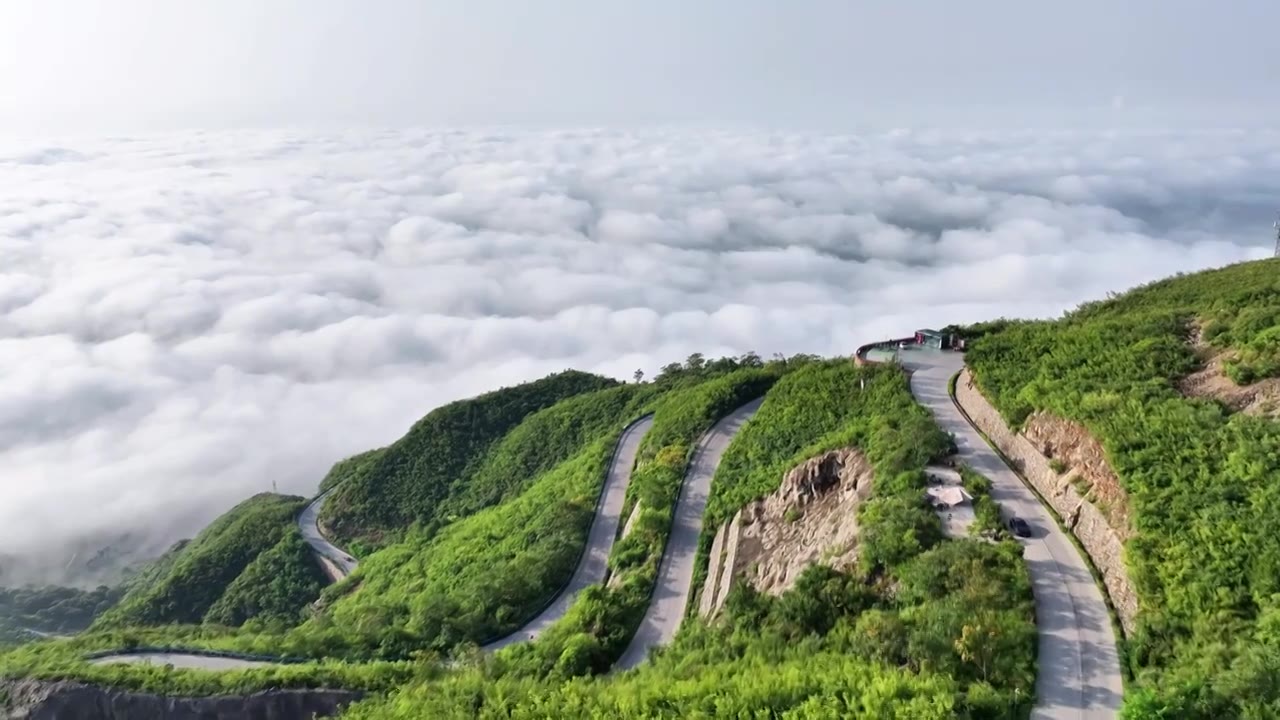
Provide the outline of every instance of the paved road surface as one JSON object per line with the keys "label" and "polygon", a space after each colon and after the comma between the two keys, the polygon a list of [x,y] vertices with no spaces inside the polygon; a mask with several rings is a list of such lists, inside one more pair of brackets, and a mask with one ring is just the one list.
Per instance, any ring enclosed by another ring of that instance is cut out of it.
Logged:
{"label": "paved road surface", "polygon": [[264,661],[252,661],[240,659],[180,653],[139,653],[115,655],[89,660],[93,664],[141,663],[160,665],[172,665],[176,668],[200,669],[217,671],[270,666],[276,663]]}
{"label": "paved road surface", "polygon": [[549,626],[564,616],[579,592],[589,586],[603,581],[607,568],[607,562],[617,531],[625,496],[641,441],[654,424],[652,415],[636,420],[628,427],[618,441],[590,530],[585,552],[569,583],[551,605],[523,627],[506,637],[483,647],[484,651],[496,651],[514,643],[530,640],[541,634]]}
{"label": "paved road surface", "polygon": [[335,489],[331,489],[312,500],[298,517],[298,525],[306,542],[320,558],[327,561],[330,568],[338,571],[344,578],[356,569],[358,562],[350,555],[327,540],[321,532],[318,523],[318,516],[325,503]]}
{"label": "paved road surface", "polygon": [[617,669],[628,669],[644,661],[647,657],[649,648],[670,642],[675,635],[684,617],[693,578],[695,558],[711,482],[723,454],[736,434],[763,402],[762,398],[746,404],[718,422],[701,440],[685,477],[677,504],[672,528],[663,556],[653,597],[636,634],[625,652],[616,665]]}
{"label": "paved road surface", "polygon": [[[549,607],[518,631],[483,648],[487,651],[495,651],[514,643],[528,640],[540,634],[549,626],[563,616],[580,590],[604,579],[609,554],[616,535],[626,491],[641,441],[653,424],[653,416],[646,416],[630,424],[619,439],[589,533],[586,550],[568,585]],[[140,653],[108,656],[90,661],[97,664],[135,662],[212,670],[223,670],[265,666],[272,663],[192,654],[172,653]],[[316,523],[316,516],[326,497],[327,493],[315,499],[300,516],[299,523],[308,542],[316,552],[335,564],[347,555],[322,537]],[[339,566],[348,574],[357,565],[352,559]]]}
{"label": "paved road surface", "polygon": [[992,480],[992,493],[1007,517],[1011,514],[1027,519],[1033,530],[1033,538],[1022,540],[1033,583],[1039,640],[1037,698],[1032,718],[1090,720],[1117,717],[1123,689],[1114,635],[1105,601],[1082,556],[1037,497],[997,455],[958,410],[948,394],[948,379],[963,367],[963,356],[957,353],[909,349],[901,354],[903,364],[913,371],[910,387],[917,400],[932,412],[943,430],[953,433],[963,461]]}

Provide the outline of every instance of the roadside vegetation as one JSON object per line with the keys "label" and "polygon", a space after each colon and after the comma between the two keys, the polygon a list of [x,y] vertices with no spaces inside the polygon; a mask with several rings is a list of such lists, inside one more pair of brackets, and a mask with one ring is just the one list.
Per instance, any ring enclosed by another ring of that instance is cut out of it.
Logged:
{"label": "roadside vegetation", "polygon": [[1280,422],[1232,413],[1216,401],[1183,397],[1175,383],[1200,366],[1189,340],[1198,326],[1208,342],[1229,354],[1225,372],[1239,384],[1280,374],[1280,261],[1268,260],[1164,280],[1100,302],[1089,303],[1053,322],[1005,322],[985,328],[967,355],[978,384],[1012,426],[1018,426],[1033,412],[1041,409],[1084,424],[1101,443],[1128,496],[1135,535],[1126,545],[1126,560],[1140,599],[1139,627],[1128,642],[1128,658],[1139,685],[1126,699],[1126,718],[1280,717],[1280,600]]}
{"label": "roadside vegetation", "polygon": [[[100,628],[201,622],[229,588],[240,594],[242,585],[235,585],[235,581],[265,553],[271,550],[295,528],[296,515],[306,503],[302,498],[263,493],[246,500],[222,516],[188,543],[181,544],[131,581],[121,602],[100,617],[93,627]],[[282,605],[295,603],[298,610],[309,600],[301,588],[280,584],[281,597],[268,599],[260,588],[253,591],[277,613]],[[278,552],[274,562],[278,568],[281,559]]]}
{"label": "roadside vegetation", "polygon": [[[612,628],[619,619],[636,623],[640,616],[613,615],[614,597],[627,598],[626,588],[593,590],[547,638],[488,657],[472,656],[467,667],[442,679],[411,683],[401,691],[357,705],[347,716],[364,720],[396,718],[789,717],[982,718],[1025,717],[1033,698],[1035,635],[1029,577],[1016,542],[943,541],[936,514],[923,501],[924,465],[950,445],[925,411],[912,401],[903,374],[891,367],[856,368],[847,361],[794,363],[767,395],[766,403],[731,447],[742,474],[717,474],[723,513],[776,488],[789,463],[827,449],[852,445],[865,451],[877,469],[872,498],[859,518],[867,543],[862,565],[847,575],[815,565],[785,594],[775,599],[738,584],[714,625],[689,618],[674,644],[632,672],[596,679],[574,676],[606,669],[628,638],[567,632],[572,628]],[[654,448],[648,462],[660,469],[661,448]],[[742,372],[716,382],[741,382]],[[642,513],[653,500],[641,497]],[[617,546],[614,561],[628,549]],[[854,404],[856,413],[836,406]]]}
{"label": "roadside vegetation", "polygon": [[[912,399],[904,375],[893,367],[856,368],[849,361],[747,356],[709,361],[698,356],[666,368],[654,381],[578,393],[526,417],[465,462],[473,474],[440,498],[454,510],[427,523],[411,519],[383,548],[366,554],[358,571],[294,614],[272,588],[277,580],[291,588],[308,584],[297,557],[306,550],[291,524],[302,500],[256,497],[138,575],[124,603],[90,631],[73,639],[32,643],[0,656],[0,677],[72,678],[148,691],[185,694],[242,693],[269,687],[349,687],[377,693],[349,712],[355,718],[482,717],[672,717],[772,715],[811,719],[863,715],[909,718],[1024,716],[1034,695],[1034,634],[1029,580],[1015,543],[943,539],[937,517],[924,501],[924,466],[951,443]],[[683,478],[699,438],[723,416],[764,394],[766,405],[730,449],[731,470],[717,474],[709,517],[727,517],[745,502],[775,490],[788,466],[826,449],[853,445],[865,452],[876,470],[871,497],[860,510],[860,562],[846,574],[815,566],[787,593],[775,599],[739,586],[715,624],[689,620],[674,644],[634,671],[599,678],[624,651],[649,604]],[[582,547],[611,450],[625,424],[652,410],[655,422],[641,445],[625,504],[637,514],[630,532],[612,548],[609,582],[584,590],[561,621],[535,640],[486,656],[475,646],[529,619],[567,579]],[[92,652],[162,647],[287,656],[301,662],[256,669],[214,673],[136,665],[92,665],[84,660]],[[187,594],[199,602],[172,624],[151,627],[123,622],[126,617],[166,617],[195,567],[220,577],[205,555],[240,558],[230,532],[253,527],[266,536],[218,592]],[[351,479],[388,456],[374,453],[347,462],[333,474]]]}
{"label": "roadside vegetation", "polygon": [[616,381],[577,371],[565,371],[533,382],[502,389],[439,407],[414,424],[405,436],[384,449],[352,459],[332,480],[343,480],[322,511],[321,520],[332,533],[336,543],[357,552],[387,545],[398,539],[412,526],[430,537],[458,513],[457,499],[477,476],[491,448],[532,413],[579,394],[617,385]]}
{"label": "roadside vegetation", "polygon": [[31,635],[30,631],[51,634],[68,634],[84,630],[101,614],[116,604],[121,597],[122,589],[100,586],[91,591],[68,587],[50,586],[8,589],[0,588],[0,628],[9,628],[15,632],[20,629],[28,631],[23,637]]}
{"label": "roadside vegetation", "polygon": [[757,361],[711,368],[705,367],[698,358],[678,371],[665,372],[656,384],[670,388],[655,406],[654,424],[642,442],[628,490],[629,506],[641,506],[631,533],[614,544],[609,563],[611,579],[607,585],[590,587],[580,595],[564,618],[535,642],[514,645],[498,654],[501,673],[529,677],[568,677],[607,670],[625,650],[649,603],[671,524],[672,515],[687,466],[699,438],[721,418],[765,392],[786,369],[783,363],[762,364]]}
{"label": "roadside vegetation", "polygon": [[[310,579],[294,562],[293,522],[300,500],[288,513],[280,541],[260,553],[202,613],[190,612],[180,623],[151,627],[119,620],[145,614],[137,608],[159,606],[153,599],[174,595],[168,588],[184,586],[192,560],[227,542],[240,517],[257,506],[258,498],[227,514],[190,543],[182,543],[135,578],[126,609],[104,619],[93,632],[60,643],[40,643],[0,658],[0,673],[85,677],[135,687],[156,681],[153,670],[133,665],[85,666],[80,658],[93,651],[135,648],[207,649],[246,656],[331,657],[390,668],[408,657],[431,666],[433,659],[493,639],[532,618],[568,580],[580,556],[611,452],[624,426],[649,411],[658,411],[629,493],[655,509],[636,534],[647,555],[628,562],[647,567],[650,587],[667,528],[650,526],[654,519],[667,522],[683,473],[683,462],[667,467],[654,459],[661,449],[669,459],[678,446],[681,460],[702,432],[728,411],[762,393],[781,371],[781,363],[766,364],[756,357],[707,361],[696,355],[686,363],[670,366],[654,381],[577,394],[549,408],[533,412],[473,462],[479,470],[448,499],[459,512],[433,528],[413,523],[398,541],[366,556],[354,576],[324,590],[314,608],[299,606],[297,614],[272,599],[277,581]],[[184,690],[224,691],[228,686],[218,675],[174,670]],[[559,640],[593,637],[603,632],[585,618],[597,609],[588,603],[578,611],[579,625],[567,624]],[[237,673],[235,677],[304,682],[306,665],[291,666],[287,673]],[[376,454],[342,462],[329,477],[348,476],[377,458]],[[641,596],[627,595],[626,611],[642,613],[649,594],[646,587]],[[615,654],[623,649],[635,622],[618,630]],[[621,593],[610,598],[612,612],[622,612]],[[561,656],[562,648],[553,651],[551,665]],[[222,626],[244,622],[239,630]],[[352,687],[374,687],[362,680]]]}

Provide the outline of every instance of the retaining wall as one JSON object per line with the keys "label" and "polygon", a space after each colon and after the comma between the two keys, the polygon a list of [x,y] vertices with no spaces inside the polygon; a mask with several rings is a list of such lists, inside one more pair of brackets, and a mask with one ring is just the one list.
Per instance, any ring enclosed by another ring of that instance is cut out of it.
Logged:
{"label": "retaining wall", "polygon": [[305,720],[336,715],[347,705],[361,698],[362,692],[320,689],[272,690],[238,696],[183,697],[158,695],[110,688],[69,681],[18,680],[0,680],[0,718],[7,720],[127,720],[159,718],[174,720]]}
{"label": "retaining wall", "polygon": [[969,369],[965,367],[956,383],[956,400],[972,421],[999,449],[1040,494],[1077,538],[1103,576],[1105,587],[1127,636],[1135,629],[1138,610],[1137,596],[1124,564],[1123,544],[1117,531],[1109,525],[1102,512],[1083,497],[1069,481],[1069,475],[1061,475],[1053,470],[1048,460],[1029,440],[1011,430],[997,411],[974,384]]}

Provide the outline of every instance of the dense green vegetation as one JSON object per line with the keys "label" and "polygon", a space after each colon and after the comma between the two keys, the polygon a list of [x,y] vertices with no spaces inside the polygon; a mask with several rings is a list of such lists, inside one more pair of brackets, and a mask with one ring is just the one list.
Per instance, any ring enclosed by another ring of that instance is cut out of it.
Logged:
{"label": "dense green vegetation", "polygon": [[462,641],[481,642],[515,630],[549,602],[572,574],[582,550],[613,449],[624,427],[642,413],[657,391],[650,385],[625,385],[576,396],[534,414],[491,448],[473,479],[448,501],[464,515],[433,533],[412,529],[403,540],[368,556],[349,583],[355,589],[334,599],[329,609],[292,634],[286,645],[307,656],[336,655],[395,658],[426,650],[446,652]]}
{"label": "dense green vegetation", "polygon": [[260,554],[226,589],[205,615],[205,622],[238,627],[252,618],[264,623],[281,623],[291,625],[301,620],[304,607],[318,597],[327,580],[298,529],[292,526],[274,547]]}
{"label": "dense green vegetation", "polygon": [[[879,366],[858,368],[846,360],[838,359],[804,364],[781,380],[768,394],[760,410],[743,428],[723,457],[712,486],[704,522],[709,535],[743,505],[775,491],[787,471],[804,460],[825,451],[854,444],[854,424],[869,422],[871,415],[864,413],[861,406],[869,400],[867,394],[860,392],[859,381],[893,369]],[[888,384],[878,385],[872,381],[872,393]]]}
{"label": "dense green vegetation", "polygon": [[[349,715],[362,720],[427,717],[538,718],[762,717],[829,718],[856,716],[926,718],[1025,716],[1032,698],[1035,636],[1029,578],[1014,542],[941,541],[937,517],[923,502],[924,463],[948,447],[948,440],[909,396],[904,375],[892,368],[854,369],[850,363],[798,363],[770,392],[757,418],[792,419],[774,431],[772,422],[751,421],[756,429],[738,440],[756,447],[736,450],[744,475],[717,474],[742,501],[773,488],[752,473],[760,466],[778,469],[771,486],[776,487],[789,460],[809,451],[857,443],[877,468],[872,500],[858,520],[875,547],[862,570],[847,576],[819,566],[810,568],[791,591],[778,598],[763,597],[740,584],[731,594],[723,617],[712,626],[690,619],[673,645],[633,672],[601,679],[572,677],[606,667],[608,648],[626,640],[607,633],[619,619],[615,596],[627,597],[626,587],[592,590],[576,604],[573,615],[547,637],[486,659],[474,657],[465,670],[438,681],[413,683],[395,695],[356,706]],[[662,468],[662,447],[652,447],[644,468]],[[595,626],[606,633],[564,635],[569,629]],[[828,407],[834,418],[823,424],[824,410],[808,416],[811,404]],[[856,404],[862,412],[851,414],[833,406],[842,400]],[[681,404],[694,405],[695,390]],[[642,513],[653,500],[641,497]],[[614,561],[628,549],[617,546]]]}
{"label": "dense green vegetation", "polygon": [[1187,340],[1198,323],[1206,339],[1233,354],[1232,375],[1240,382],[1276,373],[1274,338],[1280,337],[1280,261],[1268,260],[1158,282],[1101,302],[1087,304],[1056,322],[1008,322],[975,342],[968,356],[979,385],[1012,425],[1019,425],[1031,412],[1042,409],[1081,422],[1100,440],[1128,496],[1135,535],[1126,545],[1127,564],[1141,601],[1139,628],[1130,639],[1129,658],[1141,686],[1127,701],[1126,717],[1280,717],[1280,632],[1280,499],[1280,424],[1268,419],[1232,414],[1217,402],[1181,397],[1174,383],[1199,365]]}
{"label": "dense green vegetation", "polygon": [[627,495],[641,510],[630,534],[615,544],[609,560],[611,579],[608,587],[595,586],[582,592],[564,619],[534,642],[516,645],[500,653],[507,673],[538,677],[563,677],[606,670],[621,655],[639,623],[650,598],[686,467],[699,437],[725,415],[764,393],[786,368],[780,363],[757,367],[749,358],[745,368],[732,370],[738,363],[724,364],[710,370],[699,362],[687,364],[683,370],[669,369],[658,382],[670,388],[655,405],[654,424],[641,445]]}
{"label": "dense green vegetation", "polygon": [[[666,369],[654,382],[581,392],[526,416],[462,462],[469,475],[437,497],[441,507],[428,521],[417,515],[345,581],[323,591],[317,610],[302,612],[314,577],[302,571],[306,550],[292,525],[301,501],[255,498],[138,576],[123,604],[90,632],[71,640],[35,643],[0,656],[0,676],[69,677],[153,691],[199,694],[329,685],[388,692],[351,710],[352,717],[708,717],[717,716],[965,718],[1024,717],[1032,696],[1034,642],[1029,581],[1014,542],[943,541],[937,517],[924,502],[924,464],[948,449],[949,440],[911,399],[905,377],[899,370],[803,357],[766,362],[752,355],[708,362],[698,356]],[[596,679],[623,652],[650,600],[685,470],[699,438],[721,417],[767,392],[765,405],[725,456],[730,469],[717,474],[709,517],[726,517],[744,502],[774,490],[790,465],[825,449],[855,445],[876,469],[872,495],[859,512],[861,563],[847,574],[811,567],[791,591],[775,599],[738,587],[717,623],[687,622],[676,642],[635,671]],[[536,640],[484,656],[471,645],[528,619],[571,573],[582,545],[611,450],[625,424],[647,411],[655,413],[628,490],[628,507],[639,508],[633,528],[612,550],[609,583],[583,591],[565,618]],[[135,665],[86,665],[84,654],[96,650],[159,646],[344,659],[215,674]],[[241,546],[230,539],[253,526],[263,541],[215,593],[186,592],[187,582],[199,573],[212,579]],[[357,482],[387,457],[377,452],[341,463],[326,482]],[[181,592],[205,606],[182,617],[163,614]],[[111,619],[150,615],[183,624],[139,628]],[[460,663],[450,670],[438,660],[447,651]],[[965,478],[979,496],[982,479]],[[266,522],[278,503],[277,524]]]}
{"label": "dense green vegetation", "polygon": [[90,591],[66,587],[51,586],[8,589],[0,587],[0,628],[9,628],[12,638],[29,638],[33,633],[18,633],[19,629],[38,633],[63,634],[78,632],[88,627],[94,619],[118,602],[122,593],[121,589],[102,586]]}
{"label": "dense green vegetation", "polygon": [[363,452],[340,461],[335,464],[320,482],[318,493],[324,493],[351,478],[367,473],[373,465],[377,463],[385,451],[384,447]]}
{"label": "dense green vegetation", "polygon": [[[429,535],[422,527],[407,532],[407,539],[368,556],[354,576],[322,592],[322,610],[291,630],[265,612],[235,632],[210,624],[112,630],[113,624],[66,643],[40,643],[0,659],[0,673],[102,679],[133,687],[154,687],[153,671],[131,665],[86,667],[78,660],[85,652],[110,648],[147,647],[203,648],[254,654],[301,656],[343,656],[350,660],[411,657],[422,660],[462,639],[478,641],[509,624],[525,621],[567,579],[580,552],[610,451],[624,425],[651,408],[658,410],[654,436],[667,445],[687,447],[720,416],[766,388],[776,378],[778,363],[767,371],[756,357],[749,369],[735,373],[739,360],[704,362],[697,361],[668,370],[653,383],[617,387],[574,397],[533,415],[492,448],[477,465],[499,470],[503,477],[479,479],[511,497],[497,505],[459,519]],[[226,690],[228,683],[305,682],[306,672],[295,668],[284,674],[236,673],[233,681],[214,675],[176,670],[174,685],[189,692]],[[183,564],[186,551],[204,545],[205,535],[177,548],[141,576],[136,594],[162,583]],[[655,505],[663,496],[673,502],[683,473],[683,463],[671,475],[648,469],[649,487],[632,491]],[[543,647],[550,648],[567,639],[577,643],[603,630],[585,619],[594,609],[589,601],[577,608],[577,618]],[[269,607],[243,585],[231,588],[207,615],[249,607]],[[378,683],[368,682],[361,665],[352,665],[350,687],[383,687],[392,681],[378,674]],[[258,558],[268,568],[287,546],[286,537]],[[655,569],[666,530],[658,537],[643,535],[657,551],[646,564]],[[625,643],[635,623],[618,627],[614,645]],[[652,465],[655,447],[643,449],[641,467]],[[206,534],[219,534],[229,521],[223,517]],[[619,611],[618,596],[597,587]],[[540,665],[541,654],[525,655],[528,664]],[[394,663],[373,663],[378,668],[400,668]],[[561,651],[550,651],[552,667]],[[649,597],[645,587],[639,610]],[[463,608],[453,598],[467,599]]]}
{"label": "dense green vegetation", "polygon": [[970,528],[970,535],[999,538],[1007,537],[1007,533],[1000,514],[999,506],[990,494],[992,486],[990,479],[966,466],[961,466],[959,470],[962,478],[962,486],[971,494],[974,514],[974,521]]}
{"label": "dense green vegetation", "polygon": [[341,543],[355,548],[385,545],[416,522],[428,536],[447,523],[456,509],[451,501],[468,487],[488,458],[489,449],[533,413],[575,395],[616,385],[613,380],[576,371],[567,371],[533,382],[502,389],[440,407],[413,425],[405,436],[388,447],[362,460],[353,459],[335,480],[344,479],[324,508],[321,519]]}
{"label": "dense green vegetation", "polygon": [[200,622],[233,583],[261,555],[274,547],[294,527],[295,517],[305,502],[302,498],[269,494],[259,494],[243,502],[217,520],[190,542],[180,545],[160,560],[153,568],[143,571],[129,584],[127,593],[117,606],[102,615],[94,626],[99,628]]}

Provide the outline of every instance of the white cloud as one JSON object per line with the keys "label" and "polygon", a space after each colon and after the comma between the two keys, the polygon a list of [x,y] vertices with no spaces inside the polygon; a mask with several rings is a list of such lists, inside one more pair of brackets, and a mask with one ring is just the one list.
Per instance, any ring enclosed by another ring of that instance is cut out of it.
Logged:
{"label": "white cloud", "polygon": [[848,353],[860,341],[913,328],[1006,315],[1054,315],[1079,301],[1167,274],[1266,255],[1273,198],[1280,193],[1280,135],[1264,132],[998,135],[901,132],[858,137],[678,132],[401,132],[324,135],[239,132],[17,145],[0,151],[0,549],[58,559],[76,540],[125,533],[151,549],[187,534],[250,493],[271,488],[309,495],[333,460],[398,438],[414,419],[444,402],[569,367],[627,377],[694,353]]}

